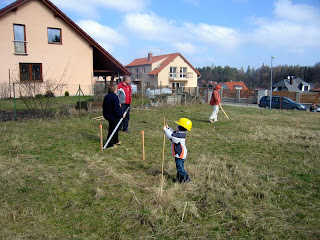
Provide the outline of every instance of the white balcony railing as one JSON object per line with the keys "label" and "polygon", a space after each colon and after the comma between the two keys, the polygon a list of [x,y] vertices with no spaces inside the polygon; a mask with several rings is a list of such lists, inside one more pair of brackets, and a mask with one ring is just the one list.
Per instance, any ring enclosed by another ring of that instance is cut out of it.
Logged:
{"label": "white balcony railing", "polygon": [[13,41],[14,42],[15,54],[26,54],[26,46],[27,42],[25,41],[15,41],[17,40]]}
{"label": "white balcony railing", "polygon": [[191,72],[177,72],[173,73],[169,73],[169,79],[172,80],[179,80],[183,79],[187,80],[193,78],[193,73]]}

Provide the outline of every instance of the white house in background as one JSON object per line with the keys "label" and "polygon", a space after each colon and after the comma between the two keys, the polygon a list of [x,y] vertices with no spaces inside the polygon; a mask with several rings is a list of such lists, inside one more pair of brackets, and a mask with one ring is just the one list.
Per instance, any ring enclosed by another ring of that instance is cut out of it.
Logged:
{"label": "white house in background", "polygon": [[153,56],[152,53],[148,53],[148,57],[144,58],[136,59],[125,67],[131,72],[131,78],[135,84],[141,84],[142,81],[146,87],[153,86],[166,86],[174,88],[189,87],[197,87],[197,80],[201,75],[197,69],[179,53],[168,54],[157,56]]}
{"label": "white house in background", "polygon": [[287,78],[280,81],[274,84],[273,85],[273,91],[282,91],[297,92],[301,91],[302,92],[307,92],[314,87],[313,84],[306,82],[300,78],[294,78],[294,76],[288,76]]}
{"label": "white house in background", "polygon": [[51,2],[47,0],[18,0],[0,10],[0,85],[11,85],[12,81],[27,82],[35,82],[44,83],[48,79],[52,79],[58,81],[64,73],[67,75],[67,86],[64,90],[70,91],[70,94],[75,94],[80,83],[85,94],[89,94],[92,90],[93,76],[114,76],[130,74],[128,70],[93,39],[68,17]]}

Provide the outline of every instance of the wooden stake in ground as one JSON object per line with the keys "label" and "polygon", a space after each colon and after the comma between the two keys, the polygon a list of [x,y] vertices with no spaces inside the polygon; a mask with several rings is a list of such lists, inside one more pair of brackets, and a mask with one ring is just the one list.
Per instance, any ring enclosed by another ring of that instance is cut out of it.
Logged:
{"label": "wooden stake in ground", "polygon": [[182,216],[181,222],[183,222],[184,218],[187,205],[187,202],[185,202],[185,203]]}
{"label": "wooden stake in ground", "polygon": [[103,151],[103,127],[101,123],[100,125],[100,143],[101,151]]}
{"label": "wooden stake in ground", "polygon": [[100,120],[104,118],[103,116],[99,116],[97,117],[91,119],[93,120]]}
{"label": "wooden stake in ground", "polygon": [[142,160],[145,160],[145,153],[144,138],[144,131],[141,131],[142,139]]}
{"label": "wooden stake in ground", "polygon": [[[162,195],[163,186],[164,182],[164,164],[165,148],[165,139],[166,137],[164,133],[163,138],[163,147],[162,162],[162,170],[161,179],[160,194]],[[165,125],[165,115],[164,117],[164,127]]]}
{"label": "wooden stake in ground", "polygon": [[221,105],[219,105],[221,110],[222,110],[225,115],[229,121],[229,118],[225,111],[224,110]]}

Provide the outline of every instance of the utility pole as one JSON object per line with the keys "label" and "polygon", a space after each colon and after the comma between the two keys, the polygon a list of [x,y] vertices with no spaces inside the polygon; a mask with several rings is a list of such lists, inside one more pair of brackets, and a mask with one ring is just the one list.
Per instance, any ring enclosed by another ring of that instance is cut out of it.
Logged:
{"label": "utility pole", "polygon": [[272,109],[272,92],[273,78],[273,71],[272,67],[273,59],[275,59],[275,57],[273,56],[271,56],[271,79],[270,94],[270,109]]}

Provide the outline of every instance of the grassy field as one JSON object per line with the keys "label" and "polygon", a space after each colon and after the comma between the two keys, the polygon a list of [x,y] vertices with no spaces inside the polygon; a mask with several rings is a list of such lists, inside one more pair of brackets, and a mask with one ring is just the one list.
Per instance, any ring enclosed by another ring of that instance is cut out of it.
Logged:
{"label": "grassy field", "polygon": [[[90,119],[101,114],[94,114],[31,120],[0,122],[0,238],[5,239],[309,239],[320,239],[320,173],[319,169],[320,133],[320,115],[316,113],[229,107],[224,107],[230,118],[228,122],[221,112],[215,128],[207,121],[212,109],[207,105],[150,109],[133,109],[130,122],[130,134],[120,133],[121,146],[114,150],[101,151],[99,147],[99,123],[103,124],[106,137],[107,121],[95,121]],[[163,134],[162,128],[164,112],[169,126],[175,127],[174,121],[184,116],[193,120],[193,130],[188,133],[187,144],[189,153],[185,166],[193,182],[186,184],[172,183],[176,173],[173,158],[170,154],[170,143],[166,141],[165,158],[165,182],[163,194],[159,194],[161,171]],[[141,161],[141,130],[145,130],[146,161]]]}

